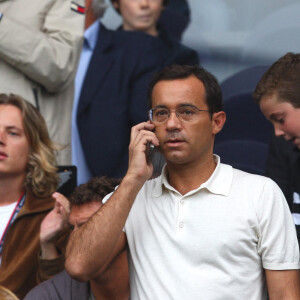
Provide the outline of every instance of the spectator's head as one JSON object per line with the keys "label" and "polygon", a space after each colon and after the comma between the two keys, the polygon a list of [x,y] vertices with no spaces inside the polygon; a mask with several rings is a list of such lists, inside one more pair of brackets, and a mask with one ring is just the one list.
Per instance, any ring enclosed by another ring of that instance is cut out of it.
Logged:
{"label": "spectator's head", "polygon": [[300,54],[287,53],[272,65],[264,74],[258,84],[253,95],[256,102],[259,104],[260,108],[267,119],[273,124],[276,136],[284,136],[285,140],[290,140],[296,144],[300,149]]}
{"label": "spectator's head", "polygon": [[95,177],[90,180],[86,183],[79,186],[70,196],[71,211],[69,219],[69,223],[73,226],[80,226],[86,222],[102,205],[102,199],[108,194],[114,191],[115,187],[120,183],[120,180],[118,179],[103,177]]}
{"label": "spectator's head", "polygon": [[157,23],[160,16],[162,12],[168,3],[168,0],[111,0],[112,3],[117,12],[122,16],[123,20],[123,29],[130,31],[140,31],[156,36],[157,34]]}
{"label": "spectator's head", "polygon": [[226,115],[222,110],[222,100],[221,91],[217,81],[211,74],[202,68],[197,66],[184,66],[174,65],[165,68],[156,75],[150,85],[148,93],[152,108],[149,112],[149,118],[155,126],[155,133],[159,141],[159,148],[165,158],[167,165],[190,164],[196,165],[203,162],[203,159],[211,159],[213,152],[214,137],[222,128],[226,119]]}
{"label": "spectator's head", "polygon": [[30,190],[36,197],[41,198],[50,196],[57,188],[58,177],[56,172],[55,153],[56,148],[50,139],[44,119],[34,106],[20,97],[12,94],[8,95],[4,94],[0,94],[0,151],[2,155],[0,162],[0,172],[7,178],[24,178],[24,186],[26,190]]}
{"label": "spectator's head", "polygon": [[222,94],[221,89],[215,77],[210,73],[203,68],[198,66],[176,65],[172,65],[166,67],[162,70],[154,75],[154,77],[150,83],[148,91],[148,98],[151,109],[152,107],[152,96],[153,90],[156,84],[161,81],[168,81],[180,79],[185,79],[189,77],[195,77],[203,83],[205,91],[205,100],[209,111],[211,116],[216,112],[223,111]]}

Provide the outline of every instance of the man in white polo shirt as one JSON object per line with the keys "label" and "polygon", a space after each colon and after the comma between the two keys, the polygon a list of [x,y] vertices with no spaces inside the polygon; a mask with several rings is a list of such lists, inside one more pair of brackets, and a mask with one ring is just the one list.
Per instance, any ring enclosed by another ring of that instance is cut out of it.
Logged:
{"label": "man in white polo shirt", "polygon": [[[149,113],[150,121],[142,123],[132,128],[129,152],[129,165],[127,173],[119,187],[104,206],[83,226],[71,235],[67,249],[66,267],[71,276],[81,280],[88,280],[96,274],[101,275],[125,247],[129,247],[131,299],[231,299],[267,299],[267,288],[270,299],[300,299],[299,274],[299,253],[294,224],[282,192],[272,180],[261,176],[249,174],[220,163],[220,158],[213,155],[214,136],[223,128],[226,117],[223,111],[221,91],[215,78],[202,68],[191,66],[171,66],[159,72],[150,85],[149,96],[152,108]],[[151,177],[153,169],[147,154],[150,142],[165,156],[166,164],[160,177],[147,181]]]}

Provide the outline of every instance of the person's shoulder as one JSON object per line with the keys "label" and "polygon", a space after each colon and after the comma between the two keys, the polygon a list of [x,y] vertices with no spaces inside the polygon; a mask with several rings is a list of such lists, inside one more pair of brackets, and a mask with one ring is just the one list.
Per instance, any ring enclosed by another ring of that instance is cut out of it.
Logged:
{"label": "person's shoulder", "polygon": [[182,52],[189,54],[194,54],[194,55],[198,53],[193,49],[185,45],[180,42],[173,40],[173,44],[175,48],[177,48]]}
{"label": "person's shoulder", "polygon": [[253,192],[256,190],[260,190],[262,191],[268,188],[275,189],[279,189],[278,185],[270,178],[266,176],[255,174],[254,174],[237,169],[233,168],[233,183],[234,183],[241,188],[246,187],[250,188]]}
{"label": "person's shoulder", "polygon": [[34,195],[34,193],[29,189],[27,189],[25,196],[25,202],[22,211],[26,210],[26,213],[36,213],[31,217],[35,216],[39,217],[40,213],[46,213],[54,207],[55,199],[51,196],[40,198]]}
{"label": "person's shoulder", "polygon": [[[72,280],[66,272],[65,270],[60,273],[49,279],[43,282],[34,288],[28,293],[24,299],[24,300],[45,299],[43,300],[51,299],[55,296],[59,296],[58,295],[60,291],[59,286],[64,286],[66,283],[66,281],[70,281]],[[67,289],[67,284],[66,287]]]}
{"label": "person's shoulder", "polygon": [[272,181],[271,179],[265,176],[251,173],[239,169],[233,168],[232,167],[235,179],[240,180],[248,180],[260,182],[265,182],[270,180]]}
{"label": "person's shoulder", "polygon": [[166,65],[171,64],[169,63],[174,63],[184,65],[182,64],[189,65],[199,65],[200,61],[198,55],[198,53],[194,50],[186,46],[179,42],[174,40],[170,40],[168,44],[164,44],[166,45],[165,50],[169,53],[168,55],[168,59],[166,63]]}
{"label": "person's shoulder", "polygon": [[48,300],[55,299],[59,300],[63,300],[72,299],[66,295],[71,295],[71,290],[76,292],[79,296],[85,294],[87,290],[87,283],[79,282],[71,278],[65,270],[60,273],[49,279],[43,282],[31,290],[26,296],[23,300],[40,300],[38,299]]}

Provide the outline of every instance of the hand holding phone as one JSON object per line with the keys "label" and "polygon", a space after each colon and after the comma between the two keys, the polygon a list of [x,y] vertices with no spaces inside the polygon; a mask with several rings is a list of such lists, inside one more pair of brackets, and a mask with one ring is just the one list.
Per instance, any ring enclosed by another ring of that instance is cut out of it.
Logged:
{"label": "hand holding phone", "polygon": [[[155,126],[149,122],[143,122],[132,127],[131,132],[131,136],[129,148],[129,164],[127,173],[135,177],[139,181],[148,180],[152,176],[153,170],[153,165],[150,158],[154,149],[153,146],[159,146],[159,141],[155,135],[154,130]],[[150,143],[154,145],[150,146]]]}

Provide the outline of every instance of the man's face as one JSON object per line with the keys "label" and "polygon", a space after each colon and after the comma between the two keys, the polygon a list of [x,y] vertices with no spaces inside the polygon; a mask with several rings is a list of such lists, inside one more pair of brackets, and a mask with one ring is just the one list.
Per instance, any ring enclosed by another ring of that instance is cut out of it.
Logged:
{"label": "man's face", "polygon": [[[155,131],[160,143],[160,149],[168,163],[181,164],[197,164],[212,158],[214,137],[216,133],[220,131],[225,121],[225,112],[214,113],[211,119],[209,112],[203,111],[198,113],[193,121],[183,121],[178,119],[175,112],[171,112],[169,119],[163,123],[154,123],[155,127]],[[206,95],[204,86],[202,82],[193,75],[185,79],[159,81],[154,87],[152,95],[152,108],[163,107],[173,110],[186,105],[196,107],[201,110],[209,110],[206,101]]]}
{"label": "man's face", "polygon": [[88,221],[89,218],[102,206],[102,202],[93,201],[92,202],[86,203],[79,205],[72,205],[71,207],[71,211],[69,217],[69,223],[72,227],[76,228],[79,227]]}
{"label": "man's face", "polygon": [[300,149],[300,108],[295,108],[291,103],[279,101],[278,96],[274,94],[270,96],[263,97],[260,102],[260,108],[263,113],[268,120],[273,124],[276,137],[277,136],[283,136],[287,140],[293,142]]}
{"label": "man's face", "polygon": [[28,161],[30,152],[30,148],[29,143],[25,134],[23,124],[21,111],[16,107],[12,105],[0,105],[0,176],[25,176],[26,172],[26,168]]}
{"label": "man's face", "polygon": [[124,30],[135,31],[142,31],[149,34],[156,35],[156,27],[157,21],[163,9],[163,0],[120,0],[114,2],[114,6],[119,10],[123,18],[123,26]]}

